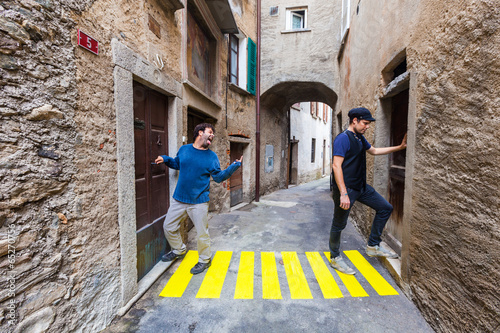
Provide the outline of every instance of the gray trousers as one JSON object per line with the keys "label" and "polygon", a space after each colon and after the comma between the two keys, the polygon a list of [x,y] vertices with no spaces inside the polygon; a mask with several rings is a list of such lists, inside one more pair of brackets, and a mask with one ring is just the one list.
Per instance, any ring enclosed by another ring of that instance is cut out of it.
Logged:
{"label": "gray trousers", "polygon": [[193,223],[197,233],[197,248],[199,256],[199,261],[205,263],[209,262],[211,257],[210,240],[208,229],[208,202],[197,204],[188,204],[180,202],[172,198],[163,226],[165,236],[174,253],[181,254],[186,252],[186,246],[183,242],[180,232],[180,224],[189,216]]}

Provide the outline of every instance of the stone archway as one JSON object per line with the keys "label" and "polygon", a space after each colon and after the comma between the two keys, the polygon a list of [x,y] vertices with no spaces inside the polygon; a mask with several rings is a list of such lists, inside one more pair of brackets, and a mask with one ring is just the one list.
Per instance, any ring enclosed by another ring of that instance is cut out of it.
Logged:
{"label": "stone archway", "polygon": [[337,101],[337,93],[332,89],[323,83],[319,82],[291,81],[278,83],[264,92],[261,96],[260,125],[261,140],[260,151],[260,193],[262,194],[271,192],[281,188],[286,188],[288,184],[288,151],[290,139],[289,135],[290,127],[289,110],[292,105],[300,102],[315,101],[327,104],[334,109]]}

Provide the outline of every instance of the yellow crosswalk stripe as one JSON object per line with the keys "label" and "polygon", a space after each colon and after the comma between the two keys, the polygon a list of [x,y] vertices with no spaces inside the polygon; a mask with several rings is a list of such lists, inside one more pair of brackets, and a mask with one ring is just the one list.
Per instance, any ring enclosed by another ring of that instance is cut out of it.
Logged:
{"label": "yellow crosswalk stripe", "polygon": [[[342,273],[336,270],[335,270],[339,276],[352,297],[367,297],[369,296],[354,276]],[[329,261],[331,261],[330,256],[330,252],[324,252],[325,255]]]}
{"label": "yellow crosswalk stripe", "polygon": [[224,282],[229,266],[232,255],[232,251],[217,251],[212,260],[211,266],[207,269],[206,274],[195,298],[220,298],[220,296]]}
{"label": "yellow crosswalk stripe", "polygon": [[342,298],[343,296],[341,291],[328,268],[321,257],[320,253],[316,252],[305,252],[306,256],[315,275],[321,290],[325,299]]}
{"label": "yellow crosswalk stripe", "polygon": [[397,291],[378,273],[375,269],[358,251],[354,250],[344,251],[345,254],[351,261],[379,295],[383,296],[392,295],[399,295]]}
{"label": "yellow crosswalk stripe", "polygon": [[189,251],[174,274],[172,276],[162,291],[158,296],[165,297],[181,297],[188,285],[193,275],[190,273],[190,269],[198,262],[198,251]]}
{"label": "yellow crosswalk stripe", "polygon": [[296,252],[282,252],[282,256],[286,274],[289,287],[292,299],[311,299],[313,298],[305,276],[301,266]]}
{"label": "yellow crosswalk stripe", "polygon": [[236,285],[234,299],[253,299],[254,275],[254,252],[241,252],[241,254],[238,272]]}
{"label": "yellow crosswalk stripe", "polygon": [[262,278],[262,287],[263,299],[282,299],[281,291],[279,283],[277,270],[275,257],[274,252],[261,252]]}

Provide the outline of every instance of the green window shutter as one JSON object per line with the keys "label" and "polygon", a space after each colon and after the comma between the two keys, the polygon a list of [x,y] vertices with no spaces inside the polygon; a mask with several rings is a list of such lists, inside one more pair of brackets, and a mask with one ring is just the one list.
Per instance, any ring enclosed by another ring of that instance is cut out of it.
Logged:
{"label": "green window shutter", "polygon": [[256,60],[257,54],[256,45],[249,37],[248,39],[248,43],[247,52],[248,50],[247,60],[248,64],[247,65],[247,91],[254,95],[256,94],[256,74],[257,58]]}

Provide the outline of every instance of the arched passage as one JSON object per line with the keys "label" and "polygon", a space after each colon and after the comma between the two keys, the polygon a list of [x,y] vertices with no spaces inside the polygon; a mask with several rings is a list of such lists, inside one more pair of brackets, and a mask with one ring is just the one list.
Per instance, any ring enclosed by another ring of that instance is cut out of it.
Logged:
{"label": "arched passage", "polygon": [[319,82],[306,82],[291,81],[287,82],[280,82],[264,92],[261,96],[260,123],[260,134],[261,138],[260,153],[260,183],[259,187],[261,195],[288,186],[288,166],[290,135],[290,125],[289,110],[292,105],[300,102],[315,101],[327,104],[334,110],[337,100],[337,95],[334,90],[323,83]]}

